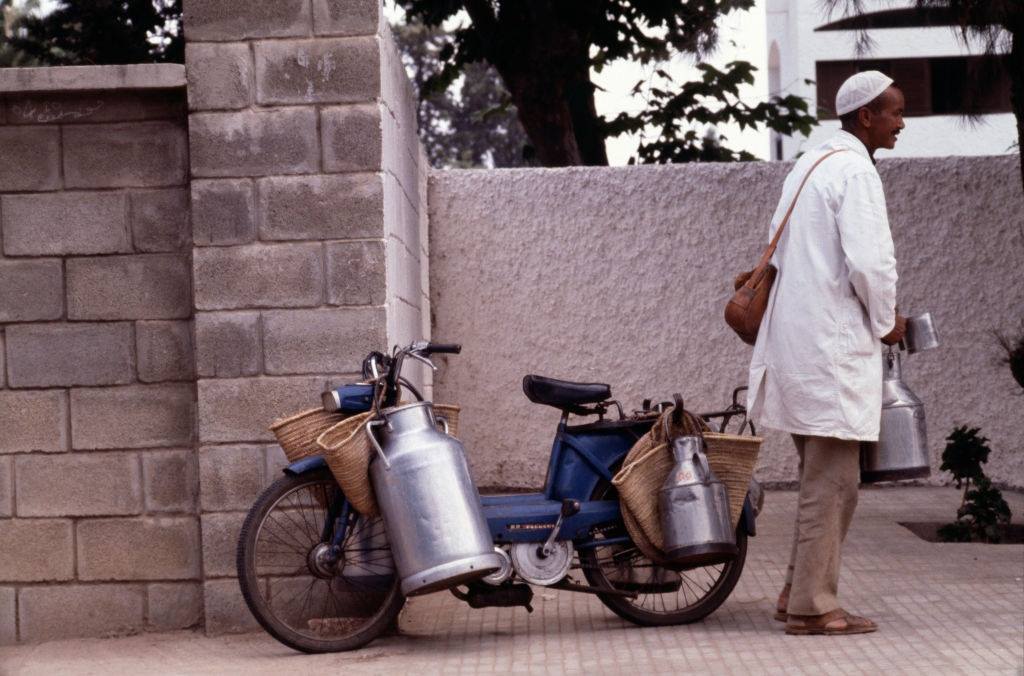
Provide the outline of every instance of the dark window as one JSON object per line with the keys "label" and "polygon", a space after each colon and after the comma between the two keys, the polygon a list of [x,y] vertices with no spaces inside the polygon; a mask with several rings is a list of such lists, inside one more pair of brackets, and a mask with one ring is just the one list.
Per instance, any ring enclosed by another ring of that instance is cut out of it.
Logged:
{"label": "dark window", "polygon": [[818,115],[820,119],[835,119],[835,95],[844,80],[857,72],[868,70],[878,70],[891,76],[904,93],[906,100],[905,115],[909,117],[933,115],[962,114],[978,114],[1010,112],[1010,81],[1000,56],[973,56],[969,57],[942,57],[907,59],[829,61],[816,62],[816,71]]}

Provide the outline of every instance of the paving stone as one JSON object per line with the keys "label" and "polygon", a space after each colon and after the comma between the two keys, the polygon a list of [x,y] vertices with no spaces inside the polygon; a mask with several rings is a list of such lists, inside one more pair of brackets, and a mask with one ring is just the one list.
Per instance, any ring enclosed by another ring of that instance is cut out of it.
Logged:
{"label": "paving stone", "polygon": [[199,405],[199,440],[204,443],[220,443],[273,441],[273,434],[267,429],[275,420],[309,408],[321,405],[320,395],[324,387],[324,379],[311,377],[208,379],[198,381]]}
{"label": "paving stone", "polygon": [[290,307],[319,305],[323,292],[323,282],[320,244],[316,243],[291,244],[262,244],[234,247],[202,247],[194,250],[193,257],[196,309],[203,310],[267,307]]}
{"label": "paving stone", "polygon": [[201,498],[201,506],[204,511],[248,510],[263,489],[266,460],[263,446],[231,446],[221,447],[209,446],[200,448],[199,455]]}
{"label": "paving stone", "polygon": [[218,312],[206,313],[196,313],[195,319],[197,372],[202,377],[212,377],[229,378],[259,374],[261,355],[259,332],[259,314],[254,312]]}
{"label": "paving stone", "polygon": [[72,522],[66,519],[0,519],[0,582],[27,582],[69,580],[74,576],[74,554]]}
{"label": "paving stone", "polygon": [[378,174],[361,173],[357,174],[267,178],[258,181],[258,205],[260,238],[266,240],[344,239],[374,237],[382,237],[384,229],[383,213],[384,205],[382,182]]}
{"label": "paving stone", "polygon": [[3,422],[3,432],[0,436],[0,453],[11,453],[35,451],[57,452],[68,449],[67,421],[68,417],[67,394],[61,390],[34,390],[32,391],[0,391],[0,418]]}
{"label": "paving stone", "polygon": [[345,308],[322,310],[292,310],[268,311],[263,314],[265,370],[268,374],[333,373],[355,372],[368,352],[386,348],[384,308]]}
{"label": "paving stone", "polygon": [[194,451],[190,449],[183,450],[153,451],[141,451],[143,467],[143,488],[146,510],[150,512],[195,512],[199,485]]}
{"label": "paving stone", "polygon": [[381,124],[381,110],[379,104],[360,104],[325,108],[321,109],[321,146],[323,150],[324,170],[330,172],[377,171],[381,168],[382,139]]}
{"label": "paving stone", "polygon": [[194,379],[195,373],[191,321],[141,321],[136,323],[137,356],[139,381],[152,382]]}
{"label": "paving stone", "polygon": [[203,611],[203,597],[201,584],[181,582],[182,583],[156,583],[148,585],[148,627],[157,631],[170,631],[195,628],[202,623]]}
{"label": "paving stone", "polygon": [[130,90],[119,90],[31,93],[11,95],[7,107],[9,124],[41,124],[54,125],[72,123],[79,124],[93,122],[121,122],[162,119],[176,120],[181,119],[187,114],[183,91],[167,89]]}
{"label": "paving stone", "polygon": [[32,191],[55,190],[60,188],[60,133],[58,129],[42,127],[33,128],[19,127],[2,127],[0,131],[0,148],[4,149],[4,160],[0,165],[0,185],[3,191]]}
{"label": "paving stone", "polygon": [[364,242],[336,242],[328,243],[325,248],[327,281],[327,296],[329,304],[342,305],[383,305],[386,299],[386,284],[384,243],[380,241]]}
{"label": "paving stone", "polygon": [[193,240],[196,245],[228,245],[249,243],[256,239],[254,194],[253,183],[248,179],[215,179],[213,180],[194,180],[191,185],[192,195],[192,218]]}
{"label": "paving stone", "polygon": [[259,626],[242,597],[237,579],[222,579],[220,580],[208,580],[203,583],[206,633],[212,636],[231,633],[241,633],[259,630]]}
{"label": "paving stone", "polygon": [[381,4],[373,0],[313,0],[313,14],[314,34],[319,35],[352,36],[357,35],[373,35],[377,33],[381,19]]}
{"label": "paving stone", "polygon": [[0,517],[10,517],[14,513],[13,509],[14,505],[13,498],[14,491],[13,458],[9,457],[0,457]]}
{"label": "paving stone", "polygon": [[187,254],[142,254],[138,255],[71,259],[66,262],[68,317],[75,320],[158,319],[188,318],[191,313],[190,279]]}
{"label": "paving stone", "polygon": [[19,592],[19,618],[22,642],[39,642],[68,637],[113,637],[138,633],[144,626],[143,611],[145,599],[145,587],[139,584],[100,584],[96,585],[67,585],[22,588]]}
{"label": "paving stone", "polygon": [[16,484],[16,510],[20,517],[127,515],[141,513],[143,505],[139,461],[134,453],[101,453],[93,454],[73,453],[57,455],[20,455],[15,458]]}
{"label": "paving stone", "polygon": [[64,292],[62,262],[58,259],[45,259],[23,260],[0,259],[0,278],[3,282],[0,286],[0,322],[52,320],[62,316]]}
{"label": "paving stone", "polygon": [[203,43],[188,43],[186,47],[185,58],[188,81],[188,100],[190,110],[232,109],[245,108],[251,103],[252,57],[249,45],[245,43],[227,44]]}
{"label": "paving stone", "polygon": [[187,383],[168,383],[155,385],[137,385],[103,388],[73,389],[71,395],[72,439],[74,449],[141,448],[168,446],[188,446],[192,441],[195,406],[193,385]]}
{"label": "paving stone", "polygon": [[189,119],[189,145],[193,177],[228,177],[297,174],[313,172],[319,169],[316,111],[311,108],[292,108],[256,112],[250,111],[207,113],[193,113]]}
{"label": "paving stone", "polygon": [[256,96],[259,104],[276,104],[351,102],[367,102],[376,100],[380,92],[380,71],[379,44],[374,36],[363,37],[304,40],[281,40],[256,42],[255,49]]}
{"label": "paving stone", "polygon": [[7,256],[28,255],[48,255],[122,253],[132,251],[128,233],[126,195],[115,192],[70,192],[48,194],[3,195],[2,200],[3,251]]}
{"label": "paving stone", "polygon": [[134,248],[140,252],[173,252],[185,250],[191,239],[189,216],[188,192],[184,189],[163,189],[159,190],[139,190],[131,192],[131,223]]}
{"label": "paving stone", "polygon": [[9,325],[6,330],[9,382],[11,387],[37,387],[126,384],[134,380],[132,363],[133,341],[131,324],[122,322],[101,323],[43,324]]}
{"label": "paving stone", "polygon": [[12,587],[0,587],[0,646],[15,644],[17,642],[16,625],[16,590]]}
{"label": "paving stone", "polygon": [[240,4],[232,0],[185,0],[183,9],[185,33],[188,41],[232,41],[258,37],[279,37],[308,35],[311,30],[311,15],[309,3],[303,0],[254,0]]}
{"label": "paving stone", "polygon": [[200,576],[199,524],[196,517],[170,517],[163,516],[126,519],[86,519],[78,522],[76,528],[78,580],[151,580],[194,579]]}
{"label": "paving stone", "polygon": [[236,576],[236,550],[241,527],[247,512],[207,512],[202,515],[202,550],[204,574],[208,577]]}
{"label": "paving stone", "polygon": [[187,182],[188,150],[184,120],[171,122],[167,121],[96,125],[71,125],[63,129],[64,182],[67,187],[101,188],[106,187],[183,185]]}

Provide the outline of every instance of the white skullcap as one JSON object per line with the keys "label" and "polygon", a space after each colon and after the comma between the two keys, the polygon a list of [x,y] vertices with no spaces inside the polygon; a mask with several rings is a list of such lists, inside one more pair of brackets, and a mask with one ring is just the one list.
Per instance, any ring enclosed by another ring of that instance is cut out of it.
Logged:
{"label": "white skullcap", "polygon": [[868,104],[876,98],[895,81],[879,71],[871,70],[857,73],[844,81],[837,92],[836,99],[836,116],[842,116],[848,113]]}

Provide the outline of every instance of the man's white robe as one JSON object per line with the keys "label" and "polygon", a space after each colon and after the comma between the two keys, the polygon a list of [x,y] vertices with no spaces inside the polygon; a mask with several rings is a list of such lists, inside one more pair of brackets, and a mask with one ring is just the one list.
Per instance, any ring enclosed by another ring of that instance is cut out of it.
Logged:
{"label": "man's white robe", "polygon": [[840,147],[847,150],[826,158],[815,170],[802,191],[772,261],[778,272],[754,349],[749,372],[748,408],[752,419],[767,427],[798,434],[857,440],[878,440],[881,413],[882,367],[880,339],[894,328],[897,278],[895,255],[880,178],[865,146],[853,135],[841,130],[834,137],[800,158],[786,179],[768,237],[773,236],[807,170],[826,152]]}

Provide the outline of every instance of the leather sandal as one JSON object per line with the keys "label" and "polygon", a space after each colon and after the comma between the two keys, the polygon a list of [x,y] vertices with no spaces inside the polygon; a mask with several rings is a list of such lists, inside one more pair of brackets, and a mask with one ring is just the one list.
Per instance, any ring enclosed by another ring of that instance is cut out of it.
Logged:
{"label": "leather sandal", "polygon": [[812,615],[808,616],[796,615],[789,615],[786,626],[786,634],[793,635],[844,635],[870,633],[877,630],[877,624],[866,618],[853,615],[842,609],[837,609],[822,615]]}
{"label": "leather sandal", "polygon": [[785,584],[778,599],[775,613],[773,617],[776,621],[787,622],[788,618],[787,608],[788,606],[788,599],[791,589],[791,584]]}

